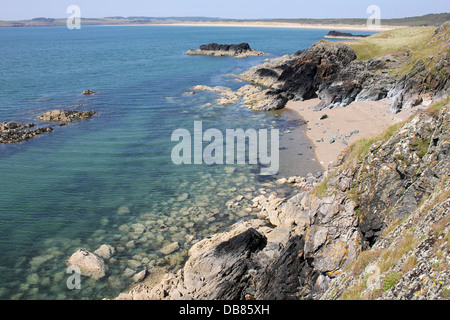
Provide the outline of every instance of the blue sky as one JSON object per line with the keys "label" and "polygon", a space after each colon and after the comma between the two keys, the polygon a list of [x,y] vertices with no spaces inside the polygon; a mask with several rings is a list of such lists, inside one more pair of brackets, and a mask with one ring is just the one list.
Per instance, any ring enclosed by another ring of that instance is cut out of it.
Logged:
{"label": "blue sky", "polygon": [[152,16],[156,17],[177,16],[202,16],[228,18],[245,18],[249,19],[266,18],[367,18],[366,8],[370,5],[377,5],[381,7],[382,18],[393,18],[415,16],[431,13],[450,12],[450,0],[444,0],[399,0],[346,0],[340,1],[334,0],[213,0],[0,0],[0,20],[28,19],[38,17],[62,18],[67,17],[66,10],[69,5],[78,5],[81,9],[82,16],[94,18],[110,16]]}

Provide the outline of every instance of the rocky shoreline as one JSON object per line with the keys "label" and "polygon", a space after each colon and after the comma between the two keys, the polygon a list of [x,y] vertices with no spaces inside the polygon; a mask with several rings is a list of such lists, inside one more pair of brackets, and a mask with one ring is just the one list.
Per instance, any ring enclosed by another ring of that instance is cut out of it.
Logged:
{"label": "rocky shoreline", "polygon": [[[450,260],[448,245],[450,227],[449,176],[449,132],[442,125],[448,123],[450,115],[448,102],[437,112],[426,111],[417,115],[390,137],[373,145],[366,157],[356,162],[351,149],[342,154],[339,164],[326,172],[323,180],[294,177],[278,180],[279,185],[289,184],[298,190],[294,196],[286,198],[262,194],[252,199],[254,209],[258,210],[257,218],[239,222],[226,232],[213,235],[195,244],[189,251],[189,257],[183,268],[175,273],[158,274],[151,278],[151,273],[129,291],[118,296],[117,300],[210,300],[337,299],[358,298],[399,299],[446,299],[450,288],[448,264]],[[416,146],[414,133],[431,142],[425,156]],[[430,132],[429,127],[438,128]]]}
{"label": "rocky shoreline", "polygon": [[[253,68],[241,75],[242,79],[270,87],[269,89],[243,89],[237,93],[227,88],[196,87],[196,90],[220,91],[222,102],[244,100],[250,108],[262,110],[283,108],[288,100],[306,100],[317,96],[321,98],[317,110],[347,105],[356,100],[377,100],[388,98],[393,102],[390,108],[392,113],[427,102],[429,106],[404,123],[391,127],[375,138],[362,140],[346,149],[320,179],[293,177],[278,180],[279,185],[290,185],[298,191],[290,198],[261,194],[252,199],[254,209],[258,212],[256,218],[239,222],[226,232],[213,235],[195,244],[189,251],[189,257],[183,268],[174,273],[149,275],[127,292],[119,295],[116,299],[131,300],[203,300],[342,299],[448,299],[450,290],[449,276],[450,186],[449,172],[450,133],[447,129],[450,113],[449,99],[434,102],[449,95],[447,55],[443,54],[437,59],[437,69],[448,76],[443,78],[440,73],[432,74],[423,69],[407,77],[395,78],[385,69],[403,65],[408,57],[384,57],[358,61],[354,51],[346,45],[321,41],[308,49]],[[435,36],[448,42],[448,24],[436,30]],[[416,83],[425,76],[434,85],[426,86]],[[267,103],[259,104],[261,96]]]}
{"label": "rocky shoreline", "polygon": [[[264,64],[256,66],[237,76],[237,78],[249,82],[249,85],[234,92],[228,88],[223,88],[219,90],[222,96],[220,103],[225,104],[233,103],[242,97],[248,107],[257,110],[276,110],[284,108],[288,101],[302,101],[320,97],[321,101],[315,108],[319,110],[323,110],[338,107],[346,106],[355,101],[377,101],[388,98],[391,102],[391,113],[397,113],[404,108],[411,108],[424,103],[428,105],[431,101],[440,99],[450,94],[450,83],[447,76],[450,68],[450,53],[441,49],[438,45],[448,42],[449,22],[437,29],[428,46],[436,46],[435,50],[440,50],[437,55],[425,57],[425,59],[411,62],[412,53],[408,51],[398,54],[388,54],[364,60],[358,60],[355,52],[351,47],[344,43],[321,40],[305,50],[278,58],[267,60]],[[406,66],[412,69],[411,73],[401,76],[395,75]],[[445,49],[445,44],[440,46]]]}

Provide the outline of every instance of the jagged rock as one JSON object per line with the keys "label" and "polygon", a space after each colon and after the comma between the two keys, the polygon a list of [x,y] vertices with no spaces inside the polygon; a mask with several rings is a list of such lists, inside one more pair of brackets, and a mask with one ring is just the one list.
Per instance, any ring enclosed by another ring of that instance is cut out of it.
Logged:
{"label": "jagged rock", "polygon": [[8,122],[0,123],[0,143],[16,143],[30,139],[44,133],[52,132],[54,130],[49,127],[42,127],[34,128],[34,123],[24,123]]}
{"label": "jagged rock", "polygon": [[[440,99],[450,94],[450,84],[448,76],[450,72],[450,54],[442,50],[437,57],[433,56],[433,60],[437,60],[434,66],[423,60],[416,61],[411,73],[400,78],[392,75],[390,71],[397,69],[411,61],[408,52],[395,57],[391,54],[362,61],[357,61],[355,52],[349,47],[343,44],[322,40],[309,48],[292,56],[287,56],[252,68],[241,75],[241,79],[254,83],[270,87],[265,93],[267,102],[271,101],[266,110],[273,107],[283,108],[288,100],[305,100],[316,97],[320,97],[321,101],[315,108],[319,110],[342,106],[346,106],[355,101],[373,101],[389,98],[392,102],[391,111],[396,114],[403,108],[408,108],[416,106],[423,102],[425,97],[430,95],[436,99]],[[444,25],[436,30],[436,42],[446,43],[450,42],[448,27]]]}
{"label": "jagged rock", "polygon": [[84,249],[78,249],[66,262],[67,266],[77,266],[80,270],[82,275],[90,277],[97,280],[105,276],[106,272],[106,267],[104,261],[99,256]]}
{"label": "jagged rock", "polygon": [[78,120],[88,119],[97,114],[95,111],[84,111],[64,110],[54,110],[45,113],[37,117],[39,119],[44,121],[63,122],[70,122]]}
{"label": "jagged rock", "polygon": [[264,53],[250,48],[249,43],[233,44],[225,44],[209,43],[211,44],[201,45],[199,49],[195,50],[189,50],[185,53],[188,55],[198,55],[221,56],[229,56],[237,58],[242,58],[250,56],[260,56],[266,54]]}

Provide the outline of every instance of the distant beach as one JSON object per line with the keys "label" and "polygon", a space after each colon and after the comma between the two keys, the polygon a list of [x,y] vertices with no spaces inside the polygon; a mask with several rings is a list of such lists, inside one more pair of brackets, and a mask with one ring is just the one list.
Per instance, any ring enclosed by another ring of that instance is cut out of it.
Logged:
{"label": "distant beach", "polygon": [[[405,28],[400,26],[394,26],[382,25],[379,27],[369,27],[366,25],[335,24],[307,24],[293,23],[271,22],[256,21],[254,22],[249,21],[243,22],[215,22],[189,22],[165,24],[142,24],[139,26],[188,26],[211,27],[247,27],[270,28],[291,28],[304,29],[335,30],[365,31],[384,31],[401,28]],[[137,26],[133,24],[132,26]]]}

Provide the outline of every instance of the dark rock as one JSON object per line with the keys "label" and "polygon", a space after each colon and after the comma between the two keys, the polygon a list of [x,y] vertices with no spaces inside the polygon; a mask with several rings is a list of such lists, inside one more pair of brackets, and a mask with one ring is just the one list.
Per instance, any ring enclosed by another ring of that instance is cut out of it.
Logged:
{"label": "dark rock", "polygon": [[0,143],[6,143],[4,144],[12,143],[16,143],[30,139],[39,135],[45,133],[51,132],[53,129],[49,127],[42,127],[34,128],[34,123],[22,123],[8,122],[0,123]]}
{"label": "dark rock", "polygon": [[274,71],[270,69],[265,68],[261,68],[256,71],[256,74],[261,77],[267,77],[278,78],[279,74]]}
{"label": "dark rock", "polygon": [[85,90],[81,93],[84,95],[95,95],[98,93],[92,90]]}
{"label": "dark rock", "polygon": [[249,268],[250,256],[265,247],[267,243],[267,239],[253,228],[250,228],[226,240],[221,242],[210,249],[193,255],[187,262],[184,268],[184,284],[189,295],[194,299],[223,300],[230,300],[243,299],[244,295],[244,290],[248,285],[249,278],[246,274]]}
{"label": "dark rock", "polygon": [[248,43],[232,44],[223,44],[211,43],[207,44],[201,45],[199,49],[195,50],[190,50],[185,53],[188,55],[199,55],[222,56],[232,56],[237,58],[241,58],[251,56],[257,56],[264,55],[264,53],[256,50],[252,49]]}
{"label": "dark rock", "polygon": [[227,44],[222,44],[213,43],[209,44],[203,45],[200,46],[200,50],[205,51],[231,51],[241,53],[241,52],[250,51],[251,49],[249,44],[247,43],[233,44],[229,45]]}
{"label": "dark rock", "polygon": [[297,236],[290,239],[280,254],[279,258],[269,265],[256,279],[256,294],[255,296],[257,300],[288,300],[304,298],[310,294],[313,284],[319,275],[319,273],[313,269],[305,259],[303,252],[305,243],[302,237]]}
{"label": "dark rock", "polygon": [[368,35],[354,35],[350,33],[347,33],[339,31],[333,31],[335,30],[331,31],[324,37],[329,38],[343,38],[347,39],[362,38],[368,37]]}

